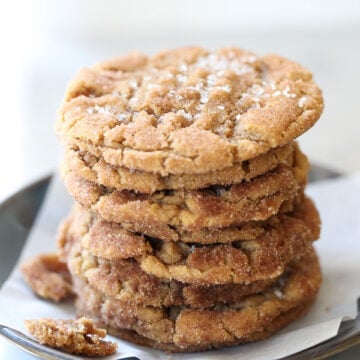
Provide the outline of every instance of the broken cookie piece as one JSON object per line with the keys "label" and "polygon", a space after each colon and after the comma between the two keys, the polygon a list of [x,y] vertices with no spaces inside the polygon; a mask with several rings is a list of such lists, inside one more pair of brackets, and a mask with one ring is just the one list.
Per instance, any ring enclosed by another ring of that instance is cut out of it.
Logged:
{"label": "broken cookie piece", "polygon": [[73,294],[72,289],[71,278],[66,263],[60,261],[58,255],[54,253],[42,254],[31,259],[22,264],[21,270],[25,280],[34,292],[39,296],[43,298],[58,302],[72,295]]}
{"label": "broken cookie piece", "polygon": [[117,348],[117,343],[103,340],[106,335],[106,330],[102,329],[96,328],[92,320],[83,317],[76,320],[57,320],[45,318],[34,320],[26,320],[25,324],[28,330],[40,343],[59,350],[72,354],[88,356],[106,356],[114,354]]}

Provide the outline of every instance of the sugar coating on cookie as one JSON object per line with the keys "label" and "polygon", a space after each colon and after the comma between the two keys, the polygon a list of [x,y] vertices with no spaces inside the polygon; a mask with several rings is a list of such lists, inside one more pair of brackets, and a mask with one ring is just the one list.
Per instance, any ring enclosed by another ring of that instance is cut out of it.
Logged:
{"label": "sugar coating on cookie", "polygon": [[129,191],[118,191],[102,187],[79,176],[74,172],[67,173],[64,178],[66,186],[70,194],[82,205],[92,210],[105,220],[113,222],[132,225],[134,230],[155,237],[161,232],[174,233],[172,226],[193,230],[204,228],[224,227],[252,220],[264,220],[277,213],[284,204],[294,199],[303,189],[306,183],[309,166],[308,161],[301,151],[297,149],[292,166],[280,165],[274,169],[256,177],[250,182],[244,182],[228,186],[215,186],[199,190],[187,190],[159,191],[151,195],[139,194]]}
{"label": "sugar coating on cookie", "polygon": [[[121,225],[108,223],[88,216],[89,211],[85,209],[78,209],[73,215],[72,225],[65,236],[72,242],[73,251],[69,251],[68,264],[70,271],[74,274],[92,282],[96,281],[102,263],[109,261],[106,266],[110,277],[116,278],[117,262],[138,262],[144,272],[163,279],[176,280],[197,285],[225,284],[234,283],[245,283],[277,277],[283,272],[286,265],[292,258],[304,255],[319,236],[320,221],[317,211],[310,199],[305,198],[292,212],[274,216],[270,222],[258,224],[259,235],[249,239],[243,239],[239,238],[229,244],[204,244],[162,241],[158,239],[150,238],[135,234],[122,229]],[[67,249],[66,239],[61,241],[62,246]],[[88,229],[83,233],[77,229]],[[261,232],[263,226],[267,231]],[[113,249],[109,255],[109,248]]]}
{"label": "sugar coating on cookie", "polygon": [[42,254],[28,260],[21,265],[21,271],[25,280],[34,292],[34,293],[43,298],[57,302],[65,299],[69,297],[73,294],[72,291],[71,277],[67,268],[67,264],[59,259],[58,255],[54,253],[47,254]]}
{"label": "sugar coating on cookie", "polygon": [[114,354],[117,348],[117,343],[103,340],[106,335],[106,330],[97,328],[91,319],[83,317],[77,320],[57,320],[45,318],[34,320],[26,320],[25,324],[28,330],[40,343],[65,352],[72,354],[88,356],[106,356]]}
{"label": "sugar coating on cookie", "polygon": [[57,130],[64,143],[96,155],[101,155],[108,164],[165,175],[172,174],[201,174],[222,169],[265,153],[271,149],[288,143],[310,128],[320,116],[323,108],[323,101],[321,92],[312,79],[311,73],[300,65],[276,55],[257,56],[252,53],[235,48],[226,48],[213,52],[194,47],[165,51],[150,57],[138,53],[134,53],[81,70],[69,85],[58,117]]}
{"label": "sugar coating on cookie", "polygon": [[115,167],[107,162],[100,156],[96,157],[88,152],[68,148],[61,168],[63,176],[65,180],[70,173],[74,173],[79,176],[89,181],[95,182],[106,187],[124,190],[130,190],[142,193],[152,193],[156,191],[171,189],[171,190],[182,189],[192,190],[204,188],[213,185],[228,185],[248,181],[257,176],[263,174],[281,164],[292,165],[294,152],[297,151],[297,145],[293,142],[282,147],[275,148],[264,154],[258,156],[250,160],[239,163],[221,170],[195,175],[187,174],[162,176],[155,173],[140,171],[136,171],[123,167]]}
{"label": "sugar coating on cookie", "polygon": [[140,344],[146,344],[159,349],[184,352],[205,350],[215,348],[234,345],[267,337],[280,328],[304,314],[314,299],[321,283],[321,274],[318,261],[314,249],[301,259],[292,261],[286,274],[273,286],[257,295],[251,295],[233,305],[218,305],[208,309],[197,309],[186,307],[180,307],[158,308],[127,303],[115,298],[104,296],[89,286],[79,282],[74,283],[79,296],[76,305],[79,313],[94,317],[96,321],[107,327],[110,333],[123,337],[121,330],[132,330],[133,334],[141,336],[143,341],[136,341],[136,337],[124,337]]}

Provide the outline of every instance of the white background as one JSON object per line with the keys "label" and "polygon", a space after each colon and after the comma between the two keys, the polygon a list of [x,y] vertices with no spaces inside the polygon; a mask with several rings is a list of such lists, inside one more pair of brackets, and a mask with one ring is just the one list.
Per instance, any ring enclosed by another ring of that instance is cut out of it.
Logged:
{"label": "white background", "polygon": [[280,0],[237,1],[233,0],[152,0],[28,0],[20,1],[1,1],[0,22],[1,49],[0,64],[0,152],[1,156],[0,199],[27,183],[55,170],[61,157],[61,150],[54,132],[54,122],[67,82],[81,66],[90,65],[99,60],[135,49],[151,53],[166,47],[175,47],[185,45],[202,45],[211,49],[227,45],[236,45],[262,54],[274,52],[296,60],[312,70],[318,83],[323,90],[326,104],[324,113],[318,124],[300,140],[303,148],[313,162],[346,172],[352,172],[360,169],[360,118],[358,111],[360,100],[360,1],[306,0],[299,2]]}

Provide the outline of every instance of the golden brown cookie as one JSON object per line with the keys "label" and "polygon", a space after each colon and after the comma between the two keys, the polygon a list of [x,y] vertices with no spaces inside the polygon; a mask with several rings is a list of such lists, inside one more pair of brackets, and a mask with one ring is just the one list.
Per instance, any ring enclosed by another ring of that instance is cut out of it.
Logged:
{"label": "golden brown cookie", "polygon": [[82,270],[78,267],[84,264],[79,262],[79,258],[74,258],[69,264],[74,276],[82,276],[82,280],[95,289],[93,290],[103,295],[113,297],[121,301],[143,305],[156,307],[181,306],[189,306],[193,308],[208,308],[216,305],[227,304],[233,304],[240,301],[245,297],[263,291],[272,285],[278,278],[256,281],[246,285],[242,284],[209,285],[203,286],[198,286],[184,283],[174,280],[170,280],[161,279],[145,273],[135,261],[127,260],[112,262],[102,259],[98,259],[97,266],[81,274]]}
{"label": "golden brown cookie", "polygon": [[[210,244],[217,243],[226,244],[244,240],[246,241],[255,240],[266,233],[268,228],[274,224],[278,223],[278,214],[286,213],[294,211],[295,207],[304,199],[302,193],[291,206],[282,207],[280,212],[264,221],[250,221],[237,226],[233,226],[222,228],[204,228],[197,231],[189,231],[173,227],[163,232],[156,229],[152,228],[147,231],[154,234],[151,237],[161,240],[188,243]],[[68,228],[71,227],[70,233],[72,233],[83,236],[88,232],[88,225],[94,221],[97,215],[90,211],[84,211],[84,208],[78,204],[75,204],[67,219],[63,220],[59,227],[59,234],[58,238],[61,243],[65,239],[64,234],[68,232]],[[122,230],[127,230],[133,233],[134,231],[125,224],[121,224]],[[63,249],[68,246],[69,241],[63,244],[59,244],[59,247]],[[71,226],[75,224],[77,226]]]}
{"label": "golden brown cookie", "polygon": [[308,161],[299,149],[292,168],[283,164],[253,179],[249,182],[243,182],[226,187],[222,186],[215,186],[199,190],[174,190],[158,191],[150,195],[137,193],[130,191],[108,189],[79,177],[71,172],[65,176],[65,183],[71,195],[83,206],[90,208],[105,220],[118,223],[125,224],[136,231],[143,232],[154,237],[159,233],[171,231],[173,227],[194,231],[203,228],[224,227],[238,224],[252,220],[264,220],[279,212],[282,205],[287,202],[291,202],[303,189],[305,185],[309,168]]}
{"label": "golden brown cookie", "polygon": [[28,330],[31,334],[37,338],[40,343],[65,352],[72,354],[88,356],[106,356],[114,354],[117,348],[117,343],[106,341],[102,339],[106,336],[106,330],[102,329],[96,328],[91,320],[83,317],[77,320],[55,320],[47,318],[32,320],[26,320],[25,323]]}
{"label": "golden brown cookie", "polygon": [[[58,240],[59,249],[62,256],[62,260],[69,263],[73,277],[81,276],[82,280],[88,283],[99,292],[124,301],[134,302],[138,304],[157,306],[186,305],[198,308],[210,307],[217,303],[223,303],[228,304],[236,302],[246,296],[260,292],[274,283],[278,278],[257,281],[247,285],[237,284],[199,286],[182,283],[175,280],[167,281],[145,273],[137,262],[130,259],[119,261],[110,261],[105,259],[97,258],[95,268],[94,266],[93,257],[89,257],[86,263],[81,256],[81,248],[76,248],[86,234],[88,227],[82,224],[91,219],[86,212],[76,212],[83,215],[82,221],[75,221],[71,217],[63,221],[59,229]],[[85,275],[81,272],[86,268]]]}
{"label": "golden brown cookie", "polygon": [[69,85],[57,121],[57,130],[63,142],[77,147],[98,157],[103,157],[106,162],[115,166],[155,173],[165,176],[169,174],[202,174],[227,168],[237,163],[251,159],[272,149],[287,144],[310,128],[320,116],[324,105],[321,92],[313,81],[311,73],[300,65],[276,55],[258,56],[236,48],[225,48],[212,53],[200,48],[183,48],[159,53],[149,58],[141,54],[133,54],[81,70]]}
{"label": "golden brown cookie", "polygon": [[251,334],[243,337],[236,342],[232,342],[228,344],[223,343],[221,344],[214,344],[210,347],[206,345],[201,345],[187,346],[185,351],[183,347],[172,344],[167,344],[156,341],[140,335],[135,330],[128,330],[108,327],[104,322],[97,319],[96,322],[101,326],[107,328],[109,334],[142,346],[146,346],[161,350],[168,352],[193,352],[202,351],[221,348],[227,346],[233,346],[265,339],[281,329],[290,323],[304,316],[309,310],[314,300],[310,300],[280,315],[273,320],[274,321],[262,329]]}
{"label": "golden brown cookie", "polygon": [[244,181],[248,181],[257,176],[265,173],[282,164],[292,166],[294,155],[294,146],[297,152],[299,147],[293,143],[273,149],[252,159],[234,165],[221,170],[209,172],[204,174],[189,175],[187,174],[162,176],[158,174],[133,170],[132,171],[124,167],[115,167],[105,162],[102,157],[96,157],[85,151],[76,150],[72,148],[67,149],[65,153],[65,158],[62,165],[62,173],[65,178],[71,172],[84,179],[106,187],[121,190],[130,190],[142,193],[152,193],[159,190],[176,190],[180,189],[195,190],[215,185],[230,185]]}
{"label": "golden brown cookie", "polygon": [[107,327],[109,333],[124,340],[132,342],[139,345],[146,346],[169,352],[194,352],[220,348],[227,346],[233,346],[265,339],[281,329],[290,323],[306,315],[314,301],[313,299],[307,302],[304,302],[300,305],[288,311],[283,313],[277,317],[272,322],[262,329],[251,334],[243,337],[235,342],[218,344],[214,344],[210,347],[207,345],[201,345],[187,346],[185,350],[177,345],[161,343],[159,342],[140,335],[135,331],[115,328],[111,328],[98,319],[96,321],[101,327]]}
{"label": "golden brown cookie", "polygon": [[37,295],[43,298],[58,302],[73,295],[71,279],[66,263],[60,259],[58,255],[54,253],[47,254],[42,254],[27,260],[21,264],[21,271],[25,280],[34,292]]}
{"label": "golden brown cookie", "polygon": [[109,297],[105,297],[77,280],[74,285],[78,295],[76,304],[79,314],[89,316],[107,328],[109,332],[122,337],[122,330],[131,330],[140,336],[133,339],[128,335],[126,339],[165,350],[186,352],[203,350],[234,345],[241,343],[260,339],[267,336],[304,313],[317,294],[321,281],[321,274],[318,261],[315,252],[311,251],[307,256],[291,263],[288,274],[272,287],[260,294],[247,297],[238,303],[230,306],[216,306],[211,309],[197,309],[176,306],[160,308],[137,306]]}
{"label": "golden brown cookie", "polygon": [[[82,249],[75,255],[75,261],[80,262],[80,273],[87,278],[87,272],[91,274],[95,271],[100,257],[114,262],[124,259],[135,259],[140,265],[142,270],[159,278],[176,280],[197,285],[236,283],[245,283],[277,277],[283,272],[286,265],[294,256],[300,257],[310,250],[312,242],[318,238],[320,229],[320,220],[316,209],[311,200],[306,198],[290,213],[279,214],[264,226],[266,231],[253,240],[239,240],[226,244],[211,244],[207,245],[195,243],[171,242],[163,241],[127,231],[119,224],[111,223],[92,217],[87,209],[76,209],[73,221],[73,225],[69,227],[68,234],[71,243],[77,238],[81,238]],[[59,240],[60,248],[67,249],[66,240]],[[87,230],[79,234],[79,229]]]}
{"label": "golden brown cookie", "polygon": [[[105,259],[88,256],[85,260],[82,256],[82,251],[79,245],[81,239],[72,238],[71,240],[64,239],[60,242],[63,244],[70,242],[67,246],[66,257],[73,277],[78,277],[90,285],[93,289],[102,294],[113,297],[124,302],[132,302],[136,304],[148,305],[156,307],[169,306],[181,306],[185,305],[197,308],[204,308],[213,306],[216,304],[231,304],[239,301],[246,296],[258,293],[272,285],[278,279],[276,278],[253,282],[247,285],[236,284],[198,286],[184,283],[174,280],[169,280],[161,279],[145,273],[137,262],[131,259],[119,261],[110,261]],[[67,232],[61,236],[68,237]]]}

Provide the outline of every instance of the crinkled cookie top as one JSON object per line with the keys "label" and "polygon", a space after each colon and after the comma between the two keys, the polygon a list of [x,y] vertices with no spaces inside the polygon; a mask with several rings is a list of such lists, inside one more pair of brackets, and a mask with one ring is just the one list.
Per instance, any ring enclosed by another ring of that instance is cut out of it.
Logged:
{"label": "crinkled cookie top", "polygon": [[305,68],[291,61],[276,55],[257,56],[252,53],[235,48],[227,48],[212,52],[196,47],[165,51],[150,57],[137,53],[100,63],[90,68],[82,69],[68,86],[63,104],[59,112],[57,127],[59,135],[68,146],[100,156],[114,166],[155,173],[165,176],[169,174],[201,174],[222,169],[265,153],[271,149],[288,143],[309,129],[319,117],[324,106],[321,92],[312,79],[312,74]]}

